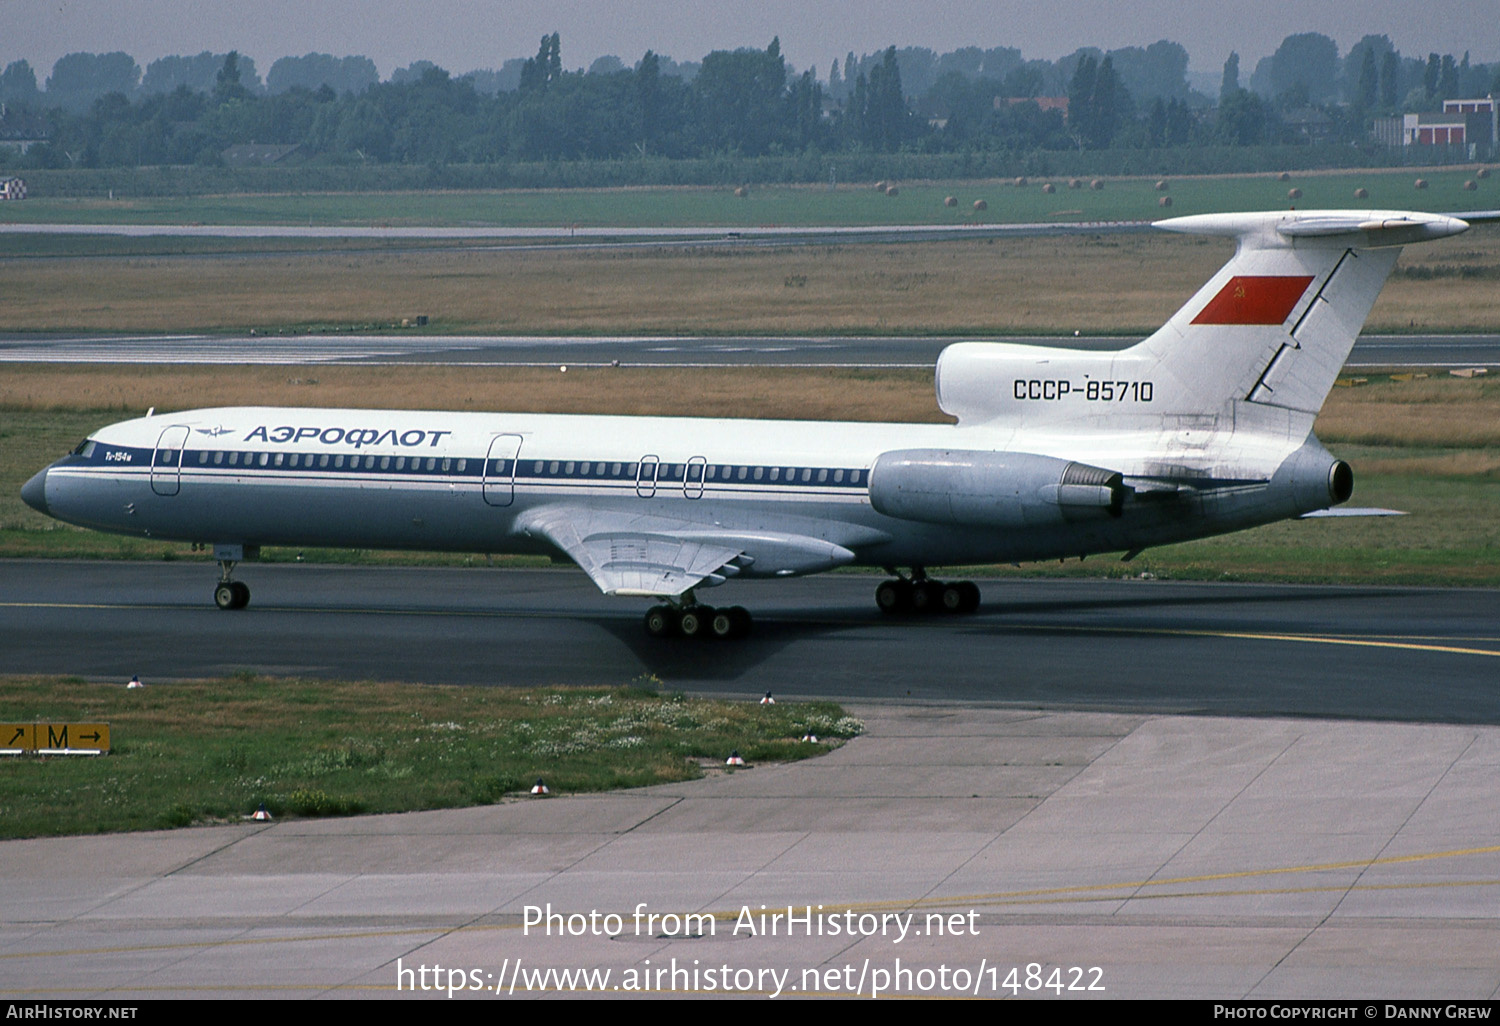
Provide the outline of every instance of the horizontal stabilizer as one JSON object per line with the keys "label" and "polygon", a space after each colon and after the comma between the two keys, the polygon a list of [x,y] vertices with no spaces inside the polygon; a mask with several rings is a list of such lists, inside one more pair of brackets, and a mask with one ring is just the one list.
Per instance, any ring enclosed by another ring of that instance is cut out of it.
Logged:
{"label": "horizontal stabilizer", "polygon": [[1338,507],[1338,508],[1318,510],[1303,514],[1299,519],[1334,517],[1388,517],[1409,515],[1404,511],[1380,508],[1354,507]]}

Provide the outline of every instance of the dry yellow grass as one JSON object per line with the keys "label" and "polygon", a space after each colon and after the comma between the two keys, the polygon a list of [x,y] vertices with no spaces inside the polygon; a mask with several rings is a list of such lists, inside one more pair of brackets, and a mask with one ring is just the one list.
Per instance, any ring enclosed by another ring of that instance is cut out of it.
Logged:
{"label": "dry yellow grass", "polygon": [[1175,237],[1129,237],[826,247],[657,249],[570,251],[433,251],[158,257],[88,257],[0,261],[0,303],[9,329],[168,332],[385,324],[420,313],[431,316],[434,328],[512,333],[797,333],[1147,331],[1155,327],[1201,283],[1206,269],[1229,255],[1222,241]]}
{"label": "dry yellow grass", "polygon": [[1318,434],[1326,441],[1378,444],[1481,447],[1500,446],[1500,383],[1481,379],[1464,380],[1444,376],[1412,381],[1375,381],[1359,387],[1334,389],[1317,421]]}
{"label": "dry yellow grass", "polygon": [[0,378],[0,408],[37,411],[88,410],[142,412],[151,405],[162,411],[225,405],[258,405],[697,416],[928,422],[947,420],[937,408],[930,372],[918,370],[687,368],[571,368],[565,375],[555,369],[433,366],[371,367],[289,367],[108,366],[39,364],[11,366]]}
{"label": "dry yellow grass", "polygon": [[[435,329],[508,333],[577,334],[617,333],[756,334],[1150,332],[1183,303],[1232,252],[1226,240],[1163,234],[841,246],[571,250],[475,250],[341,251],[0,259],[0,301],[9,331],[65,330],[162,332],[369,326],[427,313]],[[1408,250],[1372,314],[1368,330],[1500,330],[1500,230],[1481,227],[1457,241]]]}

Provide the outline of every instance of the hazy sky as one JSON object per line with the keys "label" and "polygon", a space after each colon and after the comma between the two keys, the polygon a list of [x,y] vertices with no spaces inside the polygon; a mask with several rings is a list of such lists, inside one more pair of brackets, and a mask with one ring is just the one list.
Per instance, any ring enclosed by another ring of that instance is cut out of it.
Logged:
{"label": "hazy sky", "polygon": [[1495,0],[1244,0],[1234,3],[1157,0],[875,0],[856,4],[824,0],[745,0],[705,3],[687,0],[139,0],[0,0],[0,64],[27,58],[42,84],[56,59],[67,52],[125,50],[144,67],[159,56],[236,49],[252,57],[263,76],[277,57],[315,52],[371,57],[383,77],[417,59],[430,59],[456,73],[500,65],[505,58],[532,56],[543,33],[560,32],[563,66],[578,69],[602,54],[615,54],[631,64],[648,48],[680,60],[697,60],[710,50],[765,45],[779,35],[784,55],[799,71],[813,65],[824,79],[831,61],[849,51],[868,54],[893,44],[925,46],[941,53],[968,45],[1019,47],[1026,58],[1054,59],[1087,44],[1107,49],[1170,39],[1187,47],[1194,72],[1218,72],[1231,49],[1239,51],[1244,76],[1288,34],[1313,31],[1327,34],[1345,51],[1365,33],[1386,34],[1405,55],[1471,51],[1473,62],[1500,61],[1500,21]]}

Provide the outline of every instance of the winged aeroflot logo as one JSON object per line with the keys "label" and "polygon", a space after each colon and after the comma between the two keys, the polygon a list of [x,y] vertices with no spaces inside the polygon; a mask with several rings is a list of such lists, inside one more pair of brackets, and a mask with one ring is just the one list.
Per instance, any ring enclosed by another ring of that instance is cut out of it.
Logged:
{"label": "winged aeroflot logo", "polygon": [[217,425],[211,428],[203,428],[195,429],[200,433],[206,434],[213,437],[217,437],[224,434],[232,433],[234,429],[228,428],[221,425]]}

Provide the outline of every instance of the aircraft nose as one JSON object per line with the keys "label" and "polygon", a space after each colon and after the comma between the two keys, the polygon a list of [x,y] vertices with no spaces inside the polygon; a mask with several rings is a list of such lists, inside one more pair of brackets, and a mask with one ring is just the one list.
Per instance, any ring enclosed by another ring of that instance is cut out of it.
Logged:
{"label": "aircraft nose", "polygon": [[27,505],[44,514],[49,514],[46,502],[45,488],[48,469],[43,469],[33,476],[23,487],[21,491],[21,497]]}

